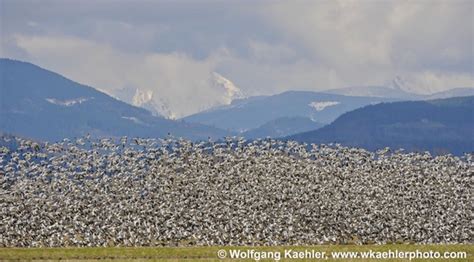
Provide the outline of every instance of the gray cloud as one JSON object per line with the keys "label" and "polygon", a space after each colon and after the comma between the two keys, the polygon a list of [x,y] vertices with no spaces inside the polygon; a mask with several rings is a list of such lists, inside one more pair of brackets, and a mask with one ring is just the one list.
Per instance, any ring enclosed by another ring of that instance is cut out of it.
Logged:
{"label": "gray cloud", "polygon": [[121,90],[128,89],[154,92],[160,101],[164,100],[178,116],[192,113],[219,102],[215,88],[207,87],[212,72],[219,72],[250,95],[270,94],[291,89],[320,90],[349,86],[372,85],[389,85],[396,76],[405,78],[406,89],[417,93],[428,93],[461,86],[474,86],[473,69],[473,1],[232,1],[80,1],[21,1],[1,0],[1,48],[0,55],[30,61],[63,74],[75,80],[94,86],[114,95]]}

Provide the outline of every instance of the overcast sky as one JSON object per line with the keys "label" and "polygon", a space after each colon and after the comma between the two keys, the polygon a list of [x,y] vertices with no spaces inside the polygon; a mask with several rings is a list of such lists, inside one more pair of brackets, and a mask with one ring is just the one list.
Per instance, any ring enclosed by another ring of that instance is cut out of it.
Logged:
{"label": "overcast sky", "polygon": [[124,90],[150,90],[170,101],[175,107],[191,99],[196,105],[208,103],[205,98],[214,94],[207,86],[211,72],[217,72],[232,81],[248,95],[273,94],[288,90],[322,90],[350,86],[373,85],[390,85],[397,76],[405,80],[405,89],[420,93],[428,93],[455,87],[474,86],[473,13],[474,0],[427,1],[182,1],[49,1],[1,0],[1,56],[28,61],[62,74],[76,81],[93,86],[112,94],[117,94]]}

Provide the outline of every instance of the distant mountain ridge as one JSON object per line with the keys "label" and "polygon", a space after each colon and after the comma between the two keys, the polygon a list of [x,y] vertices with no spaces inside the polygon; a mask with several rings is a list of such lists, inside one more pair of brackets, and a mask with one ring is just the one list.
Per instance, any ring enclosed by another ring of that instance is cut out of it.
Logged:
{"label": "distant mountain ridge", "polygon": [[393,87],[377,86],[361,86],[357,87],[351,87],[336,89],[327,90],[323,91],[324,93],[333,94],[345,95],[350,96],[361,96],[378,97],[391,98],[403,100],[430,100],[434,99],[454,97],[465,96],[470,96],[474,95],[474,87],[465,87],[455,88],[431,94],[427,95],[416,94],[408,92],[402,89],[397,86]]}
{"label": "distant mountain ridge", "polygon": [[81,136],[89,133],[95,136],[118,136],[165,137],[169,133],[175,136],[193,139],[220,138],[230,133],[219,129],[199,124],[186,123],[182,121],[174,121],[154,116],[147,110],[124,103],[90,87],[76,83],[57,74],[29,63],[6,59],[0,59],[0,131],[3,132],[41,140],[57,140],[67,137]]}
{"label": "distant mountain ridge", "polygon": [[426,96],[425,99],[433,100],[434,99],[440,99],[453,97],[470,96],[474,96],[474,88],[470,87],[466,87],[462,88],[456,88],[436,93],[429,95]]}
{"label": "distant mountain ridge", "polygon": [[[408,117],[424,113],[426,117],[419,119],[401,119],[394,122],[393,114],[398,114],[388,103],[402,100],[394,96],[407,94],[392,88],[393,94],[384,91],[388,97],[380,97],[352,96],[305,91],[290,91],[271,96],[262,96],[243,98],[243,94],[232,86],[225,78],[220,79],[220,85],[227,85],[230,105],[219,106],[177,121],[170,120],[152,114],[145,109],[127,104],[93,88],[76,83],[57,74],[28,63],[7,59],[0,59],[0,133],[4,133],[42,140],[59,140],[66,137],[82,136],[88,133],[98,137],[105,136],[111,137],[118,136],[163,137],[169,134],[194,140],[213,138],[218,139],[224,136],[236,134],[250,138],[294,136],[302,141],[341,141],[350,145],[374,148],[389,145],[415,148],[446,149],[453,150],[469,149],[471,141],[464,133],[473,131],[470,127],[456,122],[446,122],[448,117],[460,121],[456,114],[461,114],[464,119],[472,120],[473,111],[451,106],[447,110],[444,100],[431,100],[424,103],[420,101],[404,102],[413,111],[400,110]],[[426,96],[418,96],[416,100],[474,94],[474,88],[458,88]],[[366,113],[371,116],[360,115],[359,109],[373,108],[377,103],[382,103],[380,114]],[[146,104],[151,96],[160,99],[157,94],[137,93],[137,99]],[[373,93],[375,87],[360,87],[358,95],[364,90]],[[432,136],[440,135],[444,140],[436,142]],[[445,109],[428,108],[434,104]],[[340,128],[350,130],[352,134],[342,132]],[[447,119],[436,119],[435,114]],[[451,101],[464,101],[462,97]],[[446,146],[447,140],[454,146]],[[390,121],[383,123],[384,117]],[[332,125],[320,128],[335,121]],[[352,115],[348,120],[346,114]]]}
{"label": "distant mountain ridge", "polygon": [[402,148],[412,151],[421,151],[428,150],[435,153],[447,153],[460,154],[474,151],[474,96],[467,96],[433,100],[384,103],[363,107],[342,115],[332,123],[317,130],[302,133],[287,137],[287,139],[311,143],[340,143],[348,146],[361,147],[371,150],[382,148],[388,146],[395,149]]}
{"label": "distant mountain ridge", "polygon": [[[361,107],[382,102],[407,101],[415,101],[449,97],[474,95],[474,88],[457,88],[429,95],[422,95],[405,92],[398,84],[389,87],[379,86],[364,86],[327,90],[323,92],[299,91],[288,91],[275,95],[250,97],[243,99],[233,100],[231,104],[212,108],[184,118],[185,121],[209,125],[235,132],[243,136],[254,137],[258,135],[262,137],[274,137],[279,133],[288,135],[292,133],[303,132],[310,124],[315,123],[319,125],[329,124],[342,114]],[[289,118],[299,119],[301,121],[280,121]]]}
{"label": "distant mountain ridge", "polygon": [[245,132],[259,127],[269,122],[279,118],[288,117],[301,117],[310,119],[315,122],[326,124],[331,122],[343,113],[366,105],[395,100],[391,99],[375,97],[355,97],[322,93],[307,91],[288,91],[283,93],[271,96],[250,97],[250,98],[233,101],[230,105],[220,107],[183,118],[187,122],[199,123],[217,127],[235,132]]}
{"label": "distant mountain ridge", "polygon": [[259,127],[252,129],[241,134],[243,137],[252,139],[259,138],[264,138],[268,137],[273,138],[277,138],[299,133],[312,130],[317,129],[325,125],[320,123],[315,122],[308,118],[302,117],[282,117],[274,120],[270,121]]}
{"label": "distant mountain ridge", "polygon": [[323,93],[343,95],[350,96],[358,96],[379,97],[399,99],[410,100],[421,99],[422,96],[407,92],[399,88],[380,86],[362,86],[358,87],[349,87],[337,89],[334,89],[322,91]]}

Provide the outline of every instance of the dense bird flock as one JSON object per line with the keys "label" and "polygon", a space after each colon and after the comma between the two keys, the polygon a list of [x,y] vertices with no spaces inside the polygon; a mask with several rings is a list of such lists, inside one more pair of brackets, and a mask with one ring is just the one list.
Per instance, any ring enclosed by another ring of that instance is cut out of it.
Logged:
{"label": "dense bird flock", "polygon": [[427,153],[405,153],[386,149],[374,153],[360,149],[343,147],[339,145],[309,145],[266,139],[253,141],[231,138],[218,142],[209,141],[198,143],[173,139],[158,140],[130,138],[93,140],[87,138],[44,144],[17,138],[3,138],[4,147],[0,147],[0,246],[15,247],[112,246],[199,245],[284,245],[334,243],[472,243],[474,239],[473,197],[474,173],[473,155],[467,154],[462,157],[448,155],[435,157]]}

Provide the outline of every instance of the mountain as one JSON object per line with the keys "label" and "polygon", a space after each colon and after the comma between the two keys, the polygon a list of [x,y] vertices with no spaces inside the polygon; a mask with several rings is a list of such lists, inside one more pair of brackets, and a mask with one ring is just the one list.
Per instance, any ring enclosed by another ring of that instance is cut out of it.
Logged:
{"label": "mountain", "polygon": [[453,97],[470,96],[474,96],[474,88],[470,87],[471,88],[468,87],[464,88],[456,88],[445,91],[435,93],[427,96],[426,99],[431,99],[429,100],[436,99],[440,99]]}
{"label": "mountain", "polygon": [[303,132],[313,130],[319,128],[323,126],[323,124],[315,122],[308,118],[302,117],[282,117],[270,121],[257,128],[247,131],[241,134],[243,137],[250,138],[263,138],[268,137],[275,138],[282,137]]}
{"label": "mountain", "polygon": [[219,138],[229,133],[219,129],[198,124],[192,124],[181,121],[174,121],[154,116],[147,110],[127,104],[109,96],[91,87],[79,84],[50,71],[41,68],[32,64],[8,59],[0,59],[0,131],[3,132],[43,140],[57,140],[67,137],[83,136],[88,133],[94,136],[120,136],[163,137],[170,133],[175,136],[184,137],[191,139],[207,139],[208,137]]}
{"label": "mountain", "polygon": [[351,87],[336,89],[322,91],[325,93],[352,96],[361,96],[380,97],[397,99],[404,100],[428,100],[445,98],[454,97],[466,96],[470,96],[474,95],[474,88],[470,87],[460,88],[456,88],[427,95],[416,94],[405,91],[396,84],[388,87],[382,86],[365,86]]}
{"label": "mountain", "polygon": [[242,90],[236,86],[233,82],[216,72],[211,72],[202,85],[198,87],[190,93],[186,90],[181,92],[175,90],[169,89],[161,96],[155,92],[156,90],[127,87],[111,91],[113,96],[129,104],[147,109],[155,115],[164,117],[170,119],[177,119],[195,112],[199,112],[225,105],[229,105],[233,100],[242,99],[246,97]]}
{"label": "mountain", "polygon": [[417,99],[421,99],[422,96],[404,91],[400,88],[395,87],[375,86],[358,86],[354,87],[349,87],[336,89],[326,90],[322,92],[326,93],[350,96],[360,96],[375,97],[379,97],[409,100]]}
{"label": "mountain", "polygon": [[387,147],[402,148],[412,151],[421,151],[428,150],[435,153],[450,152],[454,154],[460,154],[474,151],[474,96],[433,100],[385,103],[367,106],[344,114],[332,123],[317,130],[298,134],[288,137],[288,139],[311,143],[339,143],[349,146],[361,147],[371,150]]}
{"label": "mountain", "polygon": [[266,123],[282,117],[301,117],[308,118],[323,125],[331,122],[343,113],[367,105],[387,101],[394,101],[392,99],[373,97],[355,97],[322,93],[305,91],[289,91],[277,95],[254,97],[236,100],[229,105],[202,112],[183,118],[187,122],[199,123],[237,132],[243,132],[260,127]]}
{"label": "mountain", "polygon": [[221,92],[222,102],[225,105],[229,105],[234,100],[238,99],[242,99],[246,97],[242,91],[241,90],[241,89],[234,85],[234,83],[230,81],[230,80],[219,74],[215,72],[212,73],[211,81],[211,85],[217,92]]}

